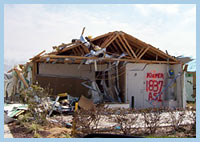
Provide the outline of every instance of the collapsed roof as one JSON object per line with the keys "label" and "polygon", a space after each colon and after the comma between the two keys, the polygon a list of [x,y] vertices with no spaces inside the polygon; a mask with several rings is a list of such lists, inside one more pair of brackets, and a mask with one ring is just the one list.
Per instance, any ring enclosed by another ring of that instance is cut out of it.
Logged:
{"label": "collapsed roof", "polygon": [[[103,62],[114,61],[124,61],[136,63],[160,63],[177,64],[181,62],[174,57],[167,54],[169,53],[165,53],[157,48],[153,47],[153,46],[142,41],[124,32],[120,31],[113,31],[115,32],[110,32],[106,34],[90,39],[87,37],[85,38],[84,39],[82,35],[81,38],[72,40],[72,42],[67,44],[62,44],[58,46],[53,47],[54,51],[50,53],[42,55],[45,51],[42,52],[35,56],[36,57],[31,58],[32,61],[41,62],[48,62],[57,63],[61,62],[62,63],[64,62],[81,63],[82,60],[95,60]],[[99,54],[96,54],[97,52],[102,53],[105,55],[99,56]],[[98,49],[94,48],[98,47]],[[106,53],[107,56],[105,56]]]}

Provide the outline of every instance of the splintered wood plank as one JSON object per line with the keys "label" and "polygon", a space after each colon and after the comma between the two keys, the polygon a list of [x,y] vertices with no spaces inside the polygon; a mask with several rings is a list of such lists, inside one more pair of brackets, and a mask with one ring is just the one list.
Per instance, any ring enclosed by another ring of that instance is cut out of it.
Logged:
{"label": "splintered wood plank", "polygon": [[18,76],[25,86],[27,89],[29,86],[24,77],[22,73],[16,68],[14,68],[14,69]]}
{"label": "splintered wood plank", "polygon": [[33,60],[39,57],[44,53],[47,51],[45,50],[44,50],[32,58],[29,59],[32,60]]}
{"label": "splintered wood plank", "polygon": [[141,59],[144,54],[148,51],[150,47],[147,47],[138,58],[139,59]]}
{"label": "splintered wood plank", "polygon": [[119,35],[117,37],[120,41],[127,52],[130,57],[133,58],[133,57],[129,51],[124,43]]}
{"label": "splintered wood plank", "polygon": [[136,54],[134,52],[128,42],[125,38],[124,35],[120,34],[122,35],[120,35],[121,37],[125,42],[125,43],[131,52],[134,57],[137,58]]}
{"label": "splintered wood plank", "polygon": [[77,47],[81,45],[83,43],[77,43],[79,44],[75,44],[69,47],[62,49],[64,50],[59,50],[57,54],[59,54],[67,51]]}
{"label": "splintered wood plank", "polygon": [[63,43],[57,47],[66,47],[73,44],[74,43],[70,43],[66,44]]}

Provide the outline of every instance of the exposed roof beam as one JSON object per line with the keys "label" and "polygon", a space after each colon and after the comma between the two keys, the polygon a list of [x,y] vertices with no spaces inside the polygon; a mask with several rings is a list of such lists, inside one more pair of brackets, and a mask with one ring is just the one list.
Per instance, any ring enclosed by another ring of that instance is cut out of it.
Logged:
{"label": "exposed roof beam", "polygon": [[125,38],[123,34],[120,34],[120,35],[125,42],[125,43],[131,52],[134,57],[137,58],[137,57],[133,50],[132,49],[132,48],[129,44]]}
{"label": "exposed roof beam", "polygon": [[119,39],[115,39],[115,41],[120,48],[123,53],[125,53],[125,51],[121,45],[120,44],[118,40]]}
{"label": "exposed roof beam", "polygon": [[81,56],[83,57],[79,56],[68,56],[52,55],[48,55],[40,57],[42,59],[36,61],[38,62],[42,62],[46,60],[46,58],[55,59],[74,59],[78,60],[89,59],[97,60],[106,61],[123,61],[142,63],[151,63],[149,64],[154,63],[163,63],[167,64],[165,63],[173,64],[177,64],[180,62],[168,61],[158,61],[146,60],[130,59],[126,59],[110,58],[101,58],[101,59],[97,57],[85,57]]}
{"label": "exposed roof beam", "polygon": [[120,41],[127,52],[129,56],[133,59],[133,57],[129,51],[124,43],[119,35],[117,35],[117,37]]}
{"label": "exposed roof beam", "polygon": [[116,39],[116,34],[112,34],[110,37],[105,40],[101,46],[101,48],[106,48],[108,45],[109,47],[109,45],[112,41]]}
{"label": "exposed roof beam", "polygon": [[150,47],[147,47],[138,58],[139,59],[141,59],[144,54],[148,51]]}
{"label": "exposed roof beam", "polygon": [[115,32],[109,32],[109,33],[101,35],[91,39],[91,41],[94,41],[105,37],[110,35],[114,33]]}

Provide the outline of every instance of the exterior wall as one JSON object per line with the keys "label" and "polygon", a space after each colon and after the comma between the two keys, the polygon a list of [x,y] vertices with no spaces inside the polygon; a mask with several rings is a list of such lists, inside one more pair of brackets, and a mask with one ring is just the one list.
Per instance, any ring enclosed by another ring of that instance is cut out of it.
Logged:
{"label": "exterior wall", "polygon": [[[66,92],[70,94],[72,96],[80,97],[82,95],[88,96],[88,89],[81,84],[83,82],[87,80],[91,80],[91,81],[95,80],[95,73],[94,66],[93,64],[89,65],[83,65],[79,66],[79,64],[55,64],[43,63],[39,63],[38,68],[38,73],[36,76],[36,80],[39,84],[40,86],[45,87],[49,87],[53,89],[53,94],[55,95]],[[98,65],[97,67],[98,71],[106,70],[104,69],[108,66],[106,65]]]}
{"label": "exterior wall", "polygon": [[66,93],[66,92],[72,96],[76,97],[80,97],[82,95],[87,96],[88,94],[88,89],[82,85],[80,84],[86,80],[84,80],[76,78],[71,78],[56,76],[46,76],[38,75],[37,74],[36,79],[40,86],[44,88],[48,87],[52,89],[52,93],[55,95],[62,93]]}
{"label": "exterior wall", "polygon": [[70,77],[81,78],[85,79],[89,79],[93,80],[95,79],[95,75],[93,66],[91,65],[82,65],[78,70],[79,64],[49,64],[39,63],[39,75],[51,76],[55,76]]}
{"label": "exterior wall", "polygon": [[[132,106],[132,102],[134,99],[134,107],[137,108],[161,107],[184,107],[183,104],[184,99],[182,93],[183,95],[183,88],[181,80],[183,75],[176,78],[176,82],[172,79],[177,76],[178,73],[182,71],[181,69],[181,65],[154,64],[132,63],[128,63],[126,66],[126,103],[129,103],[131,107]],[[174,70],[174,76],[170,78],[169,77],[168,72],[169,68]]]}

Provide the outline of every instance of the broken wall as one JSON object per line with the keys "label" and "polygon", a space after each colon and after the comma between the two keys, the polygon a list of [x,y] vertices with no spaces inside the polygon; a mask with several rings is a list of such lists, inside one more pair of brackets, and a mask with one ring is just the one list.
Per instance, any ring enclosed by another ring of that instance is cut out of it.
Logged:
{"label": "broken wall", "polygon": [[[66,92],[70,94],[72,96],[80,97],[82,95],[88,96],[88,89],[81,84],[83,82],[86,80],[89,80],[94,81],[95,79],[95,72],[94,65],[92,64],[88,65],[72,64],[64,63],[66,64],[58,64],[42,63],[38,63],[38,67],[37,72],[36,79],[40,85],[40,86],[44,87],[48,87],[48,86],[53,89],[53,94],[57,94]],[[97,67],[98,71],[101,71],[106,69],[107,65],[98,65]]]}

